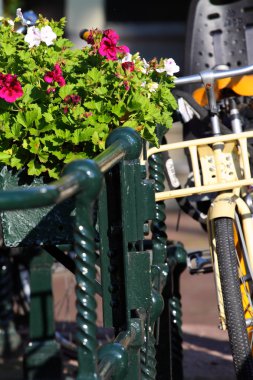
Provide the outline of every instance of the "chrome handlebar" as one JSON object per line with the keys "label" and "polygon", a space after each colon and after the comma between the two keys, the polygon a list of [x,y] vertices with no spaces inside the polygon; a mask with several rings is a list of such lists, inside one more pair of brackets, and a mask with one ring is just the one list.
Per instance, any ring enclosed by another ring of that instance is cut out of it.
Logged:
{"label": "chrome handlebar", "polygon": [[185,85],[204,82],[203,81],[203,77],[207,78],[208,77],[212,81],[219,79],[230,77],[240,76],[248,74],[253,73],[253,65],[248,65],[250,66],[244,66],[244,67],[226,70],[206,70],[201,72],[197,74],[192,75],[179,78],[175,78],[174,82],[176,86]]}

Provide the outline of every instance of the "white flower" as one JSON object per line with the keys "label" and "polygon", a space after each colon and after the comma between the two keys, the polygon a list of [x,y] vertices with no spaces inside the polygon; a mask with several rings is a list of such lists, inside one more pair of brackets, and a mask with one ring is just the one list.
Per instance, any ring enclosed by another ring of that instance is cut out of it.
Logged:
{"label": "white flower", "polygon": [[150,66],[145,59],[145,58],[142,59],[143,67],[141,68],[141,72],[145,74],[146,74],[148,69]]}
{"label": "white flower", "polygon": [[29,48],[33,47],[34,46],[39,46],[39,45],[41,41],[41,35],[40,31],[37,27],[33,26],[29,27],[28,26],[27,33],[25,36],[24,40],[29,44]]}
{"label": "white flower", "polygon": [[22,12],[21,8],[17,8],[16,13],[16,15],[20,20],[22,24],[23,25],[27,25],[27,22],[24,17]]}
{"label": "white flower", "polygon": [[147,87],[150,92],[154,92],[156,91],[158,87],[158,83],[154,82],[150,82],[152,83],[148,83],[147,86]]}
{"label": "white flower", "polygon": [[174,59],[170,58],[168,59],[164,59],[164,66],[165,67],[156,69],[156,71],[160,73],[162,72],[166,72],[168,76],[173,76],[173,74],[179,72],[180,68],[179,67],[175,62]]}
{"label": "white flower", "polygon": [[0,16],[0,22],[4,20],[4,19],[7,20],[7,21],[10,26],[14,26],[15,25],[13,20],[9,19],[5,19],[4,17]]}
{"label": "white flower", "polygon": [[132,54],[128,53],[127,53],[123,58],[121,62],[123,63],[128,62],[132,62]]}
{"label": "white flower", "polygon": [[14,27],[14,25],[15,25],[13,20],[9,19],[8,22],[9,25]]}
{"label": "white flower", "polygon": [[45,26],[41,28],[41,30],[34,26],[27,28],[27,33],[25,37],[25,41],[29,44],[29,48],[33,47],[34,46],[39,46],[40,42],[45,42],[47,46],[49,46],[53,44],[53,42],[57,37],[50,26]]}
{"label": "white flower", "polygon": [[41,41],[45,42],[47,46],[49,46],[53,44],[53,42],[57,37],[57,36],[53,31],[51,27],[47,25],[47,26],[42,27],[40,31],[41,35]]}

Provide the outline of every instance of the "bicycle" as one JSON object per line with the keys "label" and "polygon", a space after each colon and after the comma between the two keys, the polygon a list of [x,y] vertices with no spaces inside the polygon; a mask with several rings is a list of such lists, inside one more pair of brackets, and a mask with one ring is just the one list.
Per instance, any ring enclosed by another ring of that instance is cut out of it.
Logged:
{"label": "bicycle", "polygon": [[[191,271],[214,271],[220,324],[220,329],[227,329],[237,379],[251,380],[253,376],[253,306],[252,301],[253,279],[253,245],[250,240],[253,232],[253,221],[251,205],[252,201],[251,193],[253,181],[249,159],[249,151],[252,152],[252,148],[248,141],[253,137],[253,131],[242,132],[241,127],[240,116],[233,98],[228,97],[225,103],[230,105],[230,114],[232,122],[232,131],[220,123],[219,112],[225,102],[217,103],[214,91],[215,81],[224,78],[232,78],[248,74],[253,72],[253,65],[230,70],[208,70],[198,74],[175,79],[176,88],[182,85],[202,82],[206,91],[209,107],[209,118],[212,128],[212,136],[188,141],[162,145],[158,148],[153,147],[147,150],[147,158],[154,154],[181,149],[188,150],[193,173],[193,183],[188,187],[182,187],[178,182],[171,159],[167,169],[169,173],[171,190],[167,191],[156,193],[156,201],[163,201],[169,199],[182,199],[187,201],[196,200],[196,196],[208,195],[209,205],[206,222],[210,251],[210,258],[206,255],[189,255],[189,265]],[[194,113],[207,116],[206,111],[197,105],[194,100],[189,100],[189,96],[185,96],[189,102]],[[180,96],[185,97],[182,91]]]}

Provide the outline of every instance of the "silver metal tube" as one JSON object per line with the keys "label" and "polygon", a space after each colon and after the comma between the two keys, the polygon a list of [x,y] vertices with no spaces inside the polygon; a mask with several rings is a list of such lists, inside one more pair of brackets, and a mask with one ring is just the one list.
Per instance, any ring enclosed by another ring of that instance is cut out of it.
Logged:
{"label": "silver metal tube", "polygon": [[[224,78],[228,77],[232,77],[245,75],[248,74],[253,73],[253,65],[248,65],[250,66],[246,66],[239,68],[227,70],[212,70],[213,74],[213,77],[215,80]],[[202,82],[202,78],[200,74],[194,74],[196,75],[192,75],[179,78],[175,78],[174,82],[176,86],[184,85],[189,84],[200,83]]]}

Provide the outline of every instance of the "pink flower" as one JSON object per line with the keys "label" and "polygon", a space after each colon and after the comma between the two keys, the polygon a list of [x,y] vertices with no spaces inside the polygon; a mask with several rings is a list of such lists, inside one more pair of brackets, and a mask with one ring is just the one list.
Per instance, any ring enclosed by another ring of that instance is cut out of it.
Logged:
{"label": "pink flower", "polygon": [[85,116],[87,118],[92,116],[93,114],[90,110],[89,112],[85,112],[84,114],[84,118]]}
{"label": "pink flower", "polygon": [[127,92],[128,91],[130,90],[130,86],[128,81],[124,81],[124,86]]}
{"label": "pink flower", "polygon": [[23,91],[20,83],[17,79],[17,75],[8,74],[4,74],[0,73],[0,98],[4,99],[6,102],[10,102],[10,103],[14,102],[19,98],[23,96]]}
{"label": "pink flower", "polygon": [[127,46],[123,45],[122,46],[118,46],[117,48],[117,52],[122,54],[126,54],[130,52],[130,50]]}
{"label": "pink flower", "polygon": [[101,41],[99,50],[98,51],[100,55],[104,56],[109,60],[116,60],[117,58],[117,50],[116,46],[110,38],[104,37]]}
{"label": "pink flower", "polygon": [[81,97],[78,95],[71,95],[71,97],[72,103],[76,105],[77,104],[81,102]]}
{"label": "pink flower", "polygon": [[52,92],[55,92],[56,89],[53,87],[49,87],[46,91],[48,94]]}
{"label": "pink flower", "polygon": [[106,57],[109,60],[117,60],[117,53],[124,54],[125,54],[129,53],[129,49],[128,47],[123,45],[121,46],[116,46],[119,39],[119,37],[117,33],[113,30],[112,29],[108,29],[103,32],[103,37],[101,41],[100,46],[98,50],[99,54]]}
{"label": "pink flower", "polygon": [[132,62],[127,61],[129,62],[123,62],[122,64],[122,68],[126,71],[130,71],[130,72],[134,71],[134,63]]}
{"label": "pink flower", "polygon": [[115,31],[111,29],[108,29],[103,32],[103,37],[105,37],[111,40],[111,41],[115,46],[119,40],[119,36]]}
{"label": "pink flower", "polygon": [[90,31],[88,35],[86,40],[88,44],[94,45],[93,44],[95,43],[92,31]]}
{"label": "pink flower", "polygon": [[75,105],[81,102],[81,97],[78,95],[71,94],[73,95],[68,95],[64,98],[64,102],[67,103],[73,103]]}
{"label": "pink flower", "polygon": [[64,78],[62,75],[62,71],[59,64],[57,64],[53,67],[55,68],[51,71],[46,73],[44,77],[45,82],[49,83],[56,82],[61,87],[65,85],[66,83]]}

